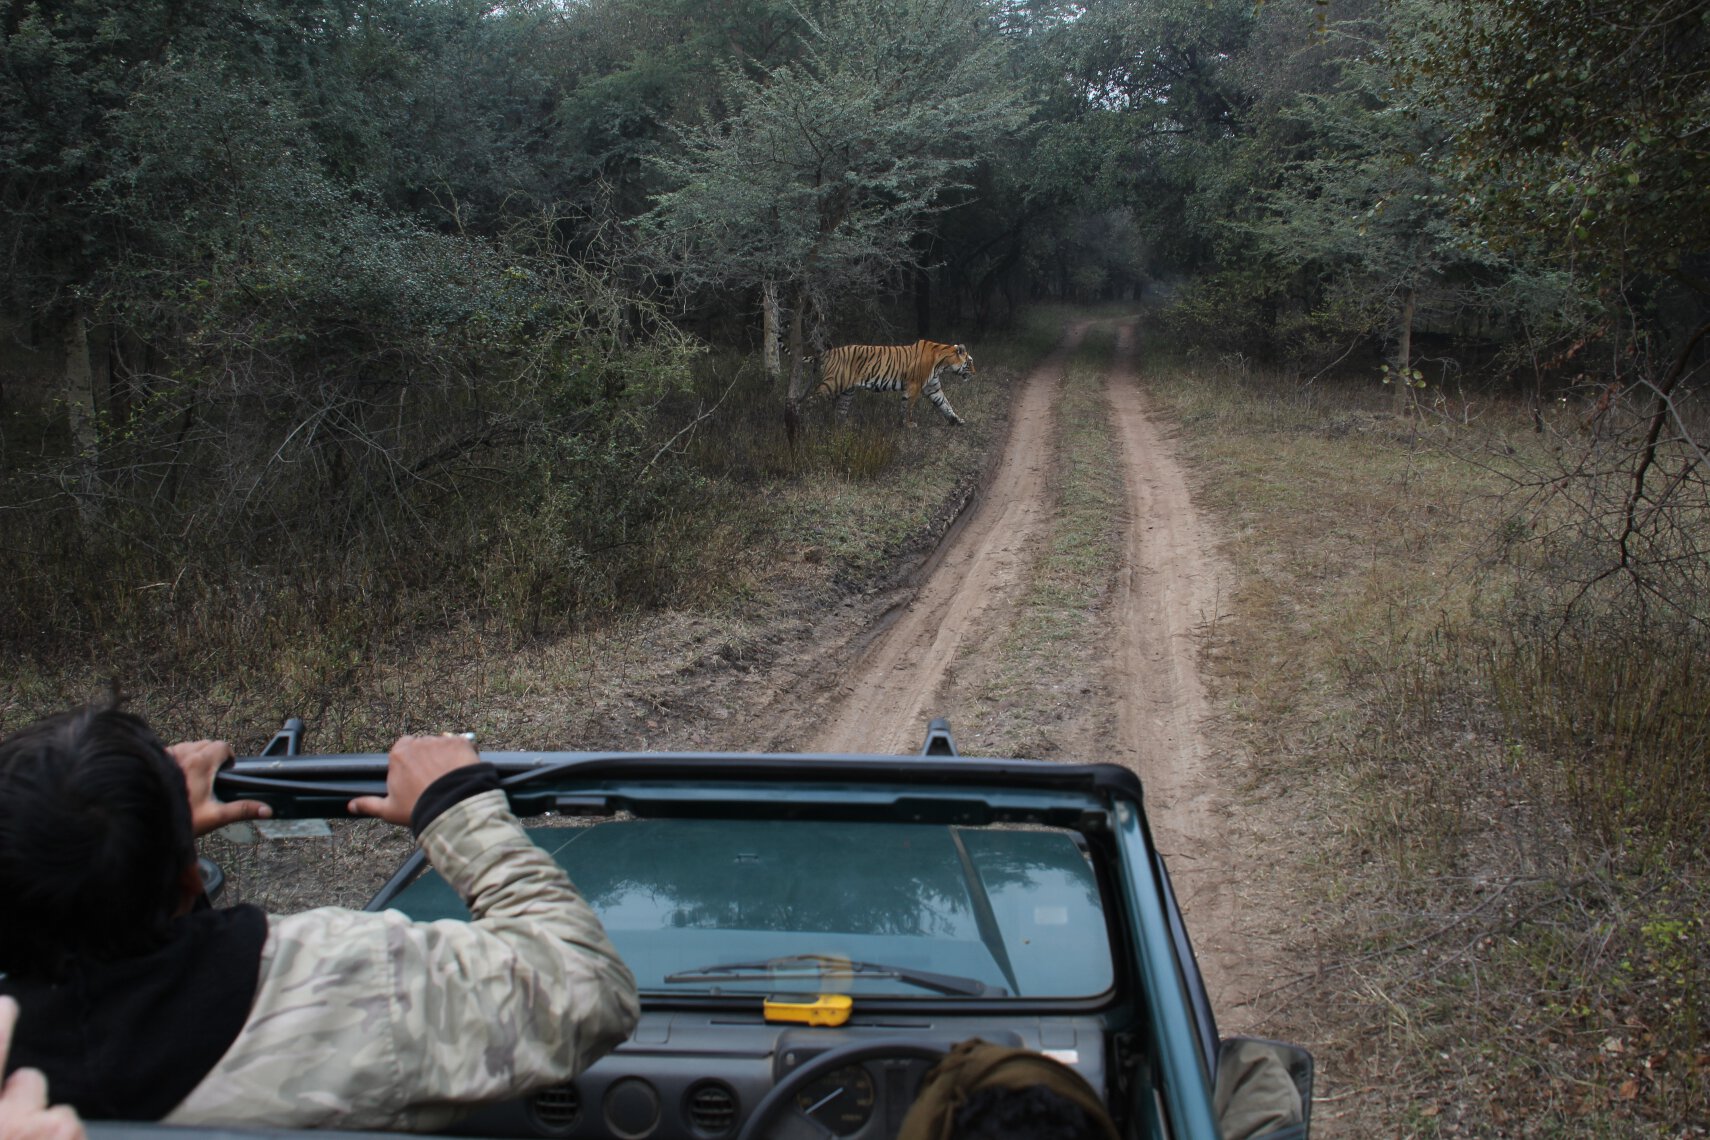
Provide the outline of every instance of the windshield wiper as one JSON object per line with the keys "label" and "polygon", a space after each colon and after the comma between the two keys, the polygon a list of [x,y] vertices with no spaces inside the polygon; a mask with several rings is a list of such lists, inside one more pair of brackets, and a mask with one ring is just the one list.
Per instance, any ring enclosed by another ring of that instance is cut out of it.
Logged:
{"label": "windshield wiper", "polygon": [[[1008,990],[1000,986],[992,986],[973,978],[942,974],[905,967],[858,961],[828,955],[800,954],[765,960],[716,964],[671,974],[662,979],[667,984],[726,979],[800,980],[848,975],[899,980],[923,989],[954,996],[1009,997]],[[811,971],[789,969],[802,966],[819,966]]]}

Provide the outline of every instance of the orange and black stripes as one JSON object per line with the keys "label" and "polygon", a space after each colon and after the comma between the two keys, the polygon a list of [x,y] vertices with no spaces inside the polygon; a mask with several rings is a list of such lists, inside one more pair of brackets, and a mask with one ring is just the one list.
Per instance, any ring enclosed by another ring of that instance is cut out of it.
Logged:
{"label": "orange and black stripes", "polygon": [[813,393],[835,399],[839,418],[845,416],[856,389],[902,392],[905,424],[913,426],[915,403],[923,392],[952,424],[963,423],[942,391],[939,374],[947,370],[966,377],[974,373],[973,361],[965,346],[922,340],[912,344],[891,346],[849,345],[834,347],[823,354],[822,379]]}

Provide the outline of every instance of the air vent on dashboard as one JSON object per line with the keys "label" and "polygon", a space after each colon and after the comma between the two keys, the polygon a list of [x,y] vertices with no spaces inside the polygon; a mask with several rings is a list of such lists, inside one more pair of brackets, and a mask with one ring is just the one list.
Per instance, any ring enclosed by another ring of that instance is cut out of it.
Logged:
{"label": "air vent on dashboard", "polygon": [[697,1083],[690,1088],[685,1097],[685,1114],[698,1134],[709,1138],[725,1136],[735,1129],[738,1107],[735,1092],[722,1082],[708,1080]]}
{"label": "air vent on dashboard", "polygon": [[566,1133],[573,1129],[579,1120],[581,1104],[579,1092],[574,1084],[566,1083],[542,1090],[532,1098],[531,1106],[536,1122],[551,1133]]}

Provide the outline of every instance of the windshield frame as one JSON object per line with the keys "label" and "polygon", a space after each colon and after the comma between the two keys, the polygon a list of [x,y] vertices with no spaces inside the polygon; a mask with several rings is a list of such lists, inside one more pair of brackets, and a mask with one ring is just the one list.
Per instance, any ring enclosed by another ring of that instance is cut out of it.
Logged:
{"label": "windshield frame", "polygon": [[[882,984],[879,969],[821,975],[823,992],[848,992],[866,1009],[898,1004],[1081,1012],[1106,1008],[1125,989],[1124,914],[1117,888],[1100,864],[1115,861],[1090,855],[1088,832],[1102,833],[1108,813],[1095,795],[983,787],[923,794],[906,786],[841,783],[798,785],[749,781],[586,781],[567,786],[552,778],[553,799],[570,809],[558,826],[529,826],[535,840],[559,857],[593,902],[611,889],[579,874],[572,858],[590,842],[606,851],[676,850],[669,834],[680,823],[705,836],[707,825],[734,824],[735,836],[760,842],[755,850],[789,854],[814,866],[824,842],[827,883],[846,865],[835,853],[869,849],[861,831],[874,826],[875,851],[913,845],[921,854],[920,871],[950,875],[939,884],[953,893],[940,897],[959,913],[964,932],[934,949],[930,935],[910,936],[904,931],[826,926],[778,927],[777,952],[752,941],[770,926],[696,924],[708,950],[682,963],[684,969],[780,958],[823,947],[841,956],[895,969],[895,984]],[[1054,984],[1037,938],[1053,934],[1052,926],[1030,928],[1035,949],[1028,953],[1020,936],[1030,892],[1007,894],[983,851],[995,844],[994,857],[1040,858],[1042,902],[1065,904],[1064,921],[1090,938],[1096,920],[1102,952],[1083,942],[1098,990],[1020,993],[1015,981]],[[811,971],[786,968],[770,979],[760,971],[741,971],[724,980],[711,976],[699,983],[661,985],[641,978],[645,1008],[755,1007],[767,993],[815,989]],[[368,904],[369,909],[397,908],[426,917],[456,916],[443,897],[436,908],[409,894],[427,868],[414,857]],[[977,973],[991,991],[952,995],[904,981],[908,971],[963,977]],[[957,968],[955,946],[966,952],[985,946],[1002,974]],[[635,934],[658,948],[674,942],[664,928],[655,936],[644,908]],[[747,940],[749,946],[721,955],[717,942]],[[649,839],[616,837],[631,827],[648,828]],[[762,884],[758,899],[789,896],[787,885],[770,895]],[[623,868],[589,851],[595,867]],[[1005,832],[1039,833],[1039,842],[1015,834],[1004,841]],[[565,832],[578,836],[556,844],[549,836]],[[636,948],[638,962],[659,959]],[[653,863],[627,863],[651,872]],[[1086,829],[1063,826],[1071,819]],[[1086,895],[1072,889],[1078,879]]]}
{"label": "windshield frame", "polygon": [[[1084,997],[960,997],[933,993],[862,996],[863,1007],[875,1011],[954,1007],[959,1011],[1084,1013],[1113,1009],[1135,991],[1134,938],[1122,880],[1135,864],[1119,849],[1116,805],[1141,801],[1140,783],[1132,771],[1112,764],[1074,765],[1040,761],[951,756],[719,753],[485,752],[481,758],[497,766],[514,812],[524,818],[563,816],[591,823],[600,818],[885,821],[980,827],[996,824],[1042,825],[1072,833],[1087,856],[1103,913],[1112,970],[1109,990]],[[377,753],[328,756],[294,755],[242,758],[221,774],[216,790],[223,798],[256,798],[273,805],[276,818],[343,818],[350,797],[383,788],[386,756]],[[758,995],[649,991],[643,1002],[649,1008],[703,1009],[758,1005]],[[369,910],[386,909],[426,866],[418,850],[366,905]]]}
{"label": "windshield frame", "polygon": [[[727,816],[622,817],[529,827],[530,838],[562,866],[605,923],[608,934],[635,971],[645,1004],[690,994],[751,1000],[783,990],[846,993],[865,1003],[896,998],[1101,1003],[1118,987],[1121,937],[1111,927],[1124,921],[1079,832],[1053,827],[999,825],[989,828],[884,820],[756,819],[747,809]],[[424,871],[370,905],[396,908],[419,920],[467,917],[464,905],[437,875]]]}

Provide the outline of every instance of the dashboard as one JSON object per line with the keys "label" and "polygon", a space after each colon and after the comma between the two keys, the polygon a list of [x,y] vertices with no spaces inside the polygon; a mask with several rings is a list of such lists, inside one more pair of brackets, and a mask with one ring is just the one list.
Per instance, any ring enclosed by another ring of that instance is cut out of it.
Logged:
{"label": "dashboard", "polygon": [[[454,1130],[458,1135],[610,1140],[735,1140],[757,1108],[773,1120],[768,1135],[870,1140],[894,1137],[935,1055],[970,1037],[1042,1052],[1074,1068],[1103,1094],[1108,1089],[1104,1027],[1097,1017],[1025,1014],[1002,1017],[874,1014],[832,1029],[770,1024],[754,1013],[646,1011],[631,1039],[569,1083],[477,1111]],[[835,1049],[859,1055],[847,1065],[827,1057]],[[788,1094],[786,1102],[767,1098],[775,1089]]]}

